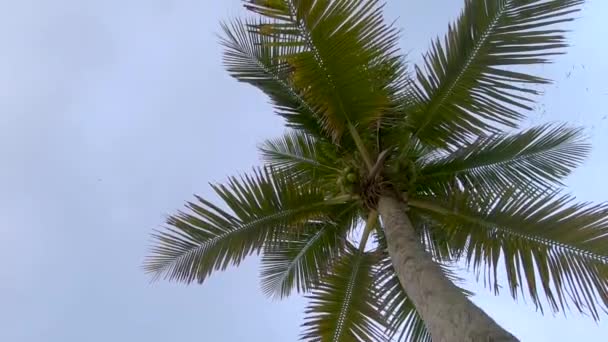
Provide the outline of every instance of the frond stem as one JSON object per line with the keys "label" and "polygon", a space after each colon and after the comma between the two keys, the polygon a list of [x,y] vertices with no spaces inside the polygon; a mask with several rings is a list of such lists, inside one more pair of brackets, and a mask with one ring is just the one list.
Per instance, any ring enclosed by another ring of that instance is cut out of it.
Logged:
{"label": "frond stem", "polygon": [[361,240],[359,246],[359,248],[360,252],[364,252],[365,247],[367,243],[369,236],[371,232],[375,227],[378,221],[378,215],[377,211],[374,210],[369,213]]}
{"label": "frond stem", "polygon": [[374,164],[359,134],[356,129],[352,123],[348,122],[348,128],[351,135],[356,145],[358,150],[362,157],[367,167],[370,172],[373,170]]}
{"label": "frond stem", "polygon": [[370,170],[368,178],[370,180],[374,179],[381,171],[384,165],[384,162],[388,156],[389,150],[387,149],[380,153],[372,169]]}

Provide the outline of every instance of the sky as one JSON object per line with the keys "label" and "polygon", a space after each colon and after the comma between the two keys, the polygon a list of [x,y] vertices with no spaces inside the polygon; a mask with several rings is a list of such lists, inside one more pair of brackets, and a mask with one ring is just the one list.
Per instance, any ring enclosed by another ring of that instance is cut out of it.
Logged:
{"label": "sky", "polygon": [[[144,0],[0,0],[0,155],[3,159],[0,176],[0,341],[24,342],[121,341],[297,341],[305,300],[296,297],[280,302],[267,299],[259,289],[257,260],[253,257],[238,268],[216,274],[202,286],[150,281],[140,268],[151,242],[148,235],[195,193],[212,197],[208,184],[260,164],[255,145],[283,132],[282,121],[273,115],[267,100],[256,90],[230,79],[221,65],[221,49],[218,43],[219,22],[242,13],[239,1]],[[606,0],[588,1],[576,22],[569,25],[571,48],[553,64],[533,69],[557,82],[543,88],[545,93],[527,125],[560,120],[584,126],[594,147],[591,157],[566,183],[579,199],[598,202],[608,200],[608,183],[602,181],[608,170],[608,82],[608,48],[603,42],[608,33]],[[473,300],[523,341],[602,341],[608,334],[608,314],[599,323],[574,313],[542,316],[529,302],[514,302],[507,293],[497,298],[481,286],[473,284],[469,287],[479,294]],[[414,63],[429,46],[430,39],[445,32],[448,21],[456,17],[463,2],[442,0],[388,0],[387,17],[403,29],[402,46]]]}

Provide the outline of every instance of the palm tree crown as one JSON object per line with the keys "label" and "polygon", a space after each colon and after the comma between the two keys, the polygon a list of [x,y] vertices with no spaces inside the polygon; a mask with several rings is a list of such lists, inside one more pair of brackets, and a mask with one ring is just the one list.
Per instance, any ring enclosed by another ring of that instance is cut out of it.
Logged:
{"label": "palm tree crown", "polygon": [[380,0],[250,0],[244,5],[254,16],[224,24],[225,67],[232,76],[265,92],[289,129],[284,136],[264,142],[260,147],[266,165],[212,187],[222,201],[221,205],[199,197],[187,204],[187,209],[170,217],[165,229],[155,234],[155,244],[144,268],[156,276],[184,282],[203,282],[211,273],[239,263],[250,254],[261,254],[261,287],[268,296],[282,298],[295,292],[306,294],[310,300],[301,337],[308,341],[430,341],[431,335],[416,308],[400,284],[388,253],[382,218],[378,219],[378,198],[387,194],[399,199],[419,236],[419,242],[451,279],[456,280],[449,267],[460,261],[482,274],[488,287],[499,293],[499,281],[507,283],[512,297],[528,296],[538,308],[558,311],[570,308],[599,318],[600,311],[608,309],[608,204],[577,203],[573,197],[562,192],[562,182],[585,158],[591,149],[580,129],[558,124],[548,124],[514,132],[538,94],[529,86],[549,81],[524,72],[517,67],[549,62],[548,57],[561,53],[566,45],[560,24],[571,20],[583,0],[465,0],[465,7],[444,38],[435,40],[423,63],[411,72],[398,47],[399,30],[384,21]]}

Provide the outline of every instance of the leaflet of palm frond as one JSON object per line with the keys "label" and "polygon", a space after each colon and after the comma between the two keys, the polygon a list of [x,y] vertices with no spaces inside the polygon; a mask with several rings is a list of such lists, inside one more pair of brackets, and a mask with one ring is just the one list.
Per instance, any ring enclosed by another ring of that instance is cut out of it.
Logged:
{"label": "leaflet of palm frond", "polygon": [[499,292],[498,269],[504,266],[507,280],[512,296],[525,295],[524,288],[540,310],[544,308],[539,295],[543,293],[552,310],[565,310],[572,303],[578,311],[590,313],[597,320],[599,311],[608,307],[608,203],[595,205],[575,202],[573,197],[561,194],[555,190],[539,190],[535,187],[531,189],[507,189],[493,195],[446,194],[444,198],[433,197],[413,199],[409,202],[412,208],[430,217],[450,235],[450,244],[454,254],[465,260],[476,271],[483,271],[486,284]]}
{"label": "leaflet of palm frond", "polygon": [[425,55],[423,67],[416,67],[417,81],[416,92],[420,105],[408,118],[417,136],[428,144],[439,146],[448,146],[468,141],[477,136],[501,131],[506,127],[515,127],[531,108],[531,104],[538,92],[530,86],[537,84],[545,84],[548,80],[525,72],[520,67],[550,62],[548,57],[562,53],[566,44],[564,36],[565,31],[554,26],[571,20],[583,1],[579,0],[466,0],[464,9],[457,21],[449,27],[444,40],[435,40],[430,51]]}

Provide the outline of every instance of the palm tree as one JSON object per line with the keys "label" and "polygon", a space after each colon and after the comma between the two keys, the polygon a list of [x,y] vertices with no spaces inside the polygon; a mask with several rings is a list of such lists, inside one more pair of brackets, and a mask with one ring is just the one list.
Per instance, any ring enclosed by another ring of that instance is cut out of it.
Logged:
{"label": "palm tree", "polygon": [[528,296],[538,308],[559,311],[574,309],[598,319],[601,310],[608,309],[608,204],[576,203],[575,198],[562,192],[562,181],[591,151],[580,129],[553,123],[514,132],[538,96],[532,86],[549,82],[517,68],[547,62],[550,56],[561,53],[566,44],[559,24],[570,21],[583,0],[465,0],[464,10],[443,39],[435,40],[422,65],[410,72],[397,46],[399,31],[384,22],[380,0],[250,0],[244,5],[253,15],[224,24],[225,65],[232,76],[265,92],[289,128],[285,135],[260,145],[265,165],[212,187],[222,204],[198,197],[185,210],[169,218],[167,228],[155,234],[155,244],[144,268],[156,276],[187,283],[202,282],[213,272],[241,262],[246,256],[261,254],[261,280],[263,292],[280,299],[297,291],[310,298],[301,338],[310,341],[517,341],[468,299],[469,294],[460,288],[452,268],[459,263],[482,275],[487,285],[498,294],[499,280],[507,283],[512,297]]}

